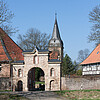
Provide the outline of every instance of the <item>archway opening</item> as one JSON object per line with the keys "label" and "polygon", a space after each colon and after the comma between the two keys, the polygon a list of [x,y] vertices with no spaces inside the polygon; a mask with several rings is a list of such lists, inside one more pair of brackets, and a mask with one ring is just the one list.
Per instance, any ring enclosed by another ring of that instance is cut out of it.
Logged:
{"label": "archway opening", "polygon": [[37,67],[33,67],[35,68],[31,68],[28,72],[28,90],[31,91],[44,91],[45,89],[45,76],[44,72],[41,68]]}
{"label": "archway opening", "polygon": [[51,80],[50,83],[50,90],[53,90],[54,88],[54,80]]}
{"label": "archway opening", "polygon": [[17,91],[23,91],[23,83],[20,79],[17,84]]}

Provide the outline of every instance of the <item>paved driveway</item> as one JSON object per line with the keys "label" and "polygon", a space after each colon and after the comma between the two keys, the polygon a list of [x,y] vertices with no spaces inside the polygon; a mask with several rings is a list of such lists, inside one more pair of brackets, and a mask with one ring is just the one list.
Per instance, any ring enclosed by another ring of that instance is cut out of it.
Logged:
{"label": "paved driveway", "polygon": [[24,96],[30,99],[31,100],[69,100],[66,98],[58,95],[54,92],[48,91],[34,91],[30,92],[14,92],[14,94],[16,94]]}

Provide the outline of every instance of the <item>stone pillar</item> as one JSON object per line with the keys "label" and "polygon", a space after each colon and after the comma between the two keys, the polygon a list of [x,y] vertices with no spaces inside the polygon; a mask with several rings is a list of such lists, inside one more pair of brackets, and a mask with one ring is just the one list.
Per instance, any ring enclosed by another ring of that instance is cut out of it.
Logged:
{"label": "stone pillar", "polygon": [[[49,91],[49,78],[48,80],[49,76],[48,78],[48,73],[45,72],[45,91]],[[48,72],[48,71],[47,70],[47,72]]]}
{"label": "stone pillar", "polygon": [[28,78],[28,76],[27,74],[24,78],[24,79],[23,83],[24,81],[23,86],[23,91],[28,91],[28,80],[27,82]]}

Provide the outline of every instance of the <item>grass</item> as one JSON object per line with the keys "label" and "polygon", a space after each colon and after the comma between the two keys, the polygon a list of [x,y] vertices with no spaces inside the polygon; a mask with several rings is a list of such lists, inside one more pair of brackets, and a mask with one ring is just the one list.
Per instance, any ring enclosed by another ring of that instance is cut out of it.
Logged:
{"label": "grass", "polygon": [[4,93],[0,93],[0,100],[29,100],[27,98],[14,94]]}
{"label": "grass", "polygon": [[11,90],[0,90],[0,92],[11,92]]}
{"label": "grass", "polygon": [[56,91],[57,94],[62,95],[71,100],[100,100],[100,90],[65,90],[63,91]]}
{"label": "grass", "polygon": [[45,84],[45,82],[39,81],[37,82],[34,83],[36,84]]}

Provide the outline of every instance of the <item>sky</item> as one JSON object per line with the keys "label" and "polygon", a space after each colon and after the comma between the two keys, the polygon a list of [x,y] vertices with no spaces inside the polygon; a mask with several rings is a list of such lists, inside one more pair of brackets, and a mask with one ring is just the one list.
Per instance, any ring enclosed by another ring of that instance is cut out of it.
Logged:
{"label": "sky", "polygon": [[89,22],[89,12],[96,6],[100,4],[100,0],[6,0],[9,8],[14,14],[15,15],[12,21],[12,25],[15,27],[17,27],[19,31],[11,37],[17,44],[18,38],[18,34],[25,34],[29,28],[36,28],[42,32],[44,32],[52,35],[55,19],[55,13],[57,13],[57,17],[58,25],[61,37],[64,43],[64,51],[65,55],[67,53],[73,61],[75,60],[77,61],[78,54],[79,50],[89,49],[90,53],[95,47],[95,46],[94,42],[89,43],[88,40],[88,36],[90,33],[92,25],[93,24]]}

